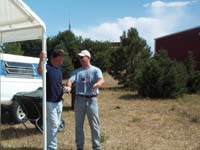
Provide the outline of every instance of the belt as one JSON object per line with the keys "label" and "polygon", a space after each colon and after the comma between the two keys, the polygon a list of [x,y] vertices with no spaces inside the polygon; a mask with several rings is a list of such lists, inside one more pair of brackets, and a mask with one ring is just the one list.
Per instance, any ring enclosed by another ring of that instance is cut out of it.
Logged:
{"label": "belt", "polygon": [[92,98],[97,96],[95,95],[84,95],[78,94],[77,96],[88,98]]}

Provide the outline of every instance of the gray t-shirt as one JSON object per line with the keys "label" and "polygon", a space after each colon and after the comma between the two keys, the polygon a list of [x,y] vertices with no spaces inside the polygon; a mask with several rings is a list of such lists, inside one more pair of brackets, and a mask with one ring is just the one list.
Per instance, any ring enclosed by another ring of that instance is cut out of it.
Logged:
{"label": "gray t-shirt", "polygon": [[101,78],[103,78],[102,71],[98,68],[94,66],[90,66],[89,68],[85,68],[81,67],[75,70],[69,80],[73,83],[75,83],[75,88],[76,86],[75,92],[76,90],[76,95],[89,95],[87,96],[97,95],[99,94],[99,90],[98,87],[96,91],[93,91],[93,85]]}

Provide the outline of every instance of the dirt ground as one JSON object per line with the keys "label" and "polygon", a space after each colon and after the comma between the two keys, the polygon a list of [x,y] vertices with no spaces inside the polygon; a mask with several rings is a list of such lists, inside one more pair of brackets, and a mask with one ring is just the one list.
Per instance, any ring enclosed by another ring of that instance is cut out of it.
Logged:
{"label": "dirt ground", "polygon": [[[106,82],[98,98],[100,113],[101,141],[102,150],[200,150],[200,95],[186,95],[180,98],[173,100],[168,99],[162,100],[157,100],[139,97],[136,93],[118,88],[116,88],[116,82],[106,74]],[[1,125],[1,150],[42,150],[42,135],[37,131],[33,125],[27,122],[28,130],[21,124],[16,125],[5,123]],[[66,94],[63,110],[63,118],[65,121],[66,126],[63,132],[58,133],[58,150],[75,150],[74,112],[71,109],[71,103],[70,96]],[[85,131],[85,150],[91,150],[91,135],[87,119],[86,118],[84,127]]]}

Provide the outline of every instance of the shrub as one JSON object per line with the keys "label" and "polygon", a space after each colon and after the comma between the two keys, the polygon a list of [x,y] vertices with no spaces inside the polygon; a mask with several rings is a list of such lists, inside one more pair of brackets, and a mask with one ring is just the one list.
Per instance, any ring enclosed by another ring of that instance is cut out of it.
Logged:
{"label": "shrub", "polygon": [[186,60],[185,65],[186,66],[188,79],[187,80],[187,88],[189,93],[196,93],[200,91],[200,72],[196,71],[196,62],[192,52],[190,50],[188,53],[188,56]]}
{"label": "shrub", "polygon": [[187,86],[189,94],[190,93],[196,93],[200,91],[200,72],[196,72],[198,71],[194,72],[194,74],[193,75],[188,77]]}
{"label": "shrub", "polygon": [[186,74],[186,70],[184,66],[183,65],[171,60],[168,56],[166,52],[161,52],[160,54],[155,56],[147,61],[143,66],[137,69],[136,76],[136,82],[138,91],[140,95],[155,98],[174,98],[182,94],[186,91],[186,79],[187,81]]}

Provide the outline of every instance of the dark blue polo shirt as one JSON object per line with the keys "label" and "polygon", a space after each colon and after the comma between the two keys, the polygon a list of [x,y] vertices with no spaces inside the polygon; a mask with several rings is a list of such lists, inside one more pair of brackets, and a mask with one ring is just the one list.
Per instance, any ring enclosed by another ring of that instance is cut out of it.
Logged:
{"label": "dark blue polo shirt", "polygon": [[47,64],[46,69],[47,67],[46,82],[47,97],[47,101],[50,102],[57,102],[61,101],[62,93],[62,81],[63,77],[62,75],[62,71],[61,67],[54,67],[53,65],[49,64]]}

